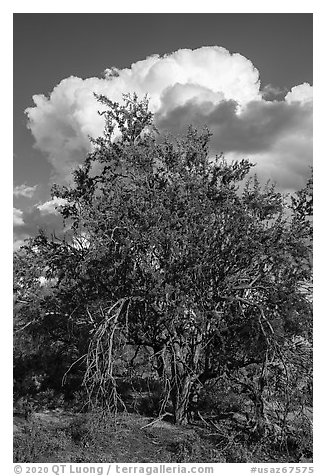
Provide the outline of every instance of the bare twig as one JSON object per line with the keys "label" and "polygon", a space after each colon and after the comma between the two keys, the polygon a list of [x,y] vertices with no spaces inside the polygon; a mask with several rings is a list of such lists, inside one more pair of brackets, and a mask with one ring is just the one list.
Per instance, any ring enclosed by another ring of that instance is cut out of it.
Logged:
{"label": "bare twig", "polygon": [[165,413],[161,415],[156,419],[149,423],[145,425],[140,428],[141,430],[150,426],[151,426],[161,420],[166,416],[168,415],[170,416],[174,416],[171,413],[167,412],[165,412]]}
{"label": "bare twig", "polygon": [[33,325],[33,321],[30,322],[26,324],[20,328],[15,330],[14,332],[16,333],[21,331],[25,329],[31,325],[32,323]]}
{"label": "bare twig", "polygon": [[67,376],[71,369],[79,362],[83,359],[86,358],[87,354],[85,354],[83,355],[71,364],[67,371],[65,373],[62,378],[62,385],[64,385],[66,381]]}

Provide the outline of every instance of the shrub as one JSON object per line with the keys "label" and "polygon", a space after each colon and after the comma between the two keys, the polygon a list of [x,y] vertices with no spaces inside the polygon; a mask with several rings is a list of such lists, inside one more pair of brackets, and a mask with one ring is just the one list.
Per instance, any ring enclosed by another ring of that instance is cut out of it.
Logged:
{"label": "shrub", "polygon": [[59,451],[65,449],[67,443],[63,429],[50,429],[46,427],[38,422],[33,421],[28,425],[26,424],[22,429],[21,433],[14,437],[14,447],[13,458],[14,462],[26,463],[41,462],[45,460],[49,461],[54,454]]}

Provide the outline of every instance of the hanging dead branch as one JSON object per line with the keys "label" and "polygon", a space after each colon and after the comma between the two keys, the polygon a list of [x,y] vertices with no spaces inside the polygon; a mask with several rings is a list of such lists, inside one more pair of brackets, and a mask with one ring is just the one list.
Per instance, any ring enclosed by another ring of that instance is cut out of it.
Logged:
{"label": "hanging dead branch", "polygon": [[88,395],[89,404],[99,406],[106,409],[115,414],[120,406],[124,407],[124,403],[118,395],[116,381],[113,370],[114,356],[114,343],[119,322],[120,317],[124,314],[125,305],[129,298],[124,298],[119,300],[104,314],[104,318],[93,335],[89,344],[86,362],[86,370],[83,382]]}

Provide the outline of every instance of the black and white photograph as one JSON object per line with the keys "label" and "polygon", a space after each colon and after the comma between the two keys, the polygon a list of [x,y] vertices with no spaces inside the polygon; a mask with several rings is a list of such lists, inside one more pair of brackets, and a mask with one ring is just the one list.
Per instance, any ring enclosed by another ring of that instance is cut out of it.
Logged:
{"label": "black and white photograph", "polygon": [[18,464],[88,464],[78,472],[91,473],[92,463],[159,464],[157,473],[165,473],[165,463],[181,470],[191,463],[198,473],[213,473],[214,463],[282,464],[286,467],[313,469],[313,444],[313,13],[18,13],[13,14],[13,463]]}

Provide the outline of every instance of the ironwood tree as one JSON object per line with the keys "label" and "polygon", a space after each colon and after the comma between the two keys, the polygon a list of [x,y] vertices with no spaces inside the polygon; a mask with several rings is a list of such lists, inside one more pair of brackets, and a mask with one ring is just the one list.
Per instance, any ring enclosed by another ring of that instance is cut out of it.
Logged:
{"label": "ironwood tree", "polygon": [[[238,380],[242,370],[255,366],[255,377],[240,380],[240,384],[254,402],[254,417],[258,426],[263,426],[266,419],[263,394],[268,382],[274,380],[275,361],[287,371],[286,350],[296,335],[308,341],[311,337],[311,304],[301,287],[311,279],[311,231],[312,193],[311,182],[290,200],[275,190],[274,184],[261,185],[252,172],[253,165],[247,159],[228,163],[222,155],[212,157],[209,150],[210,132],[189,127],[183,137],[162,136],[155,128],[147,99],[140,100],[135,96],[125,96],[123,105],[116,103],[103,96],[96,96],[103,109],[105,124],[103,136],[92,140],[93,149],[74,173],[73,186],[53,186],[53,197],[63,198],[66,203],[59,210],[69,229],[61,240],[41,233],[27,244],[17,255],[16,291],[20,302],[17,328],[28,325],[37,333],[50,328],[54,339],[64,339],[68,326],[76,328],[72,362],[84,362],[84,381],[90,400],[111,407],[119,404],[116,382],[115,358],[119,349],[127,345],[150,350],[152,363],[165,388],[164,403],[171,401],[176,424],[186,424],[197,389],[209,380],[225,376]],[[39,275],[45,276],[49,285],[40,292]]]}

